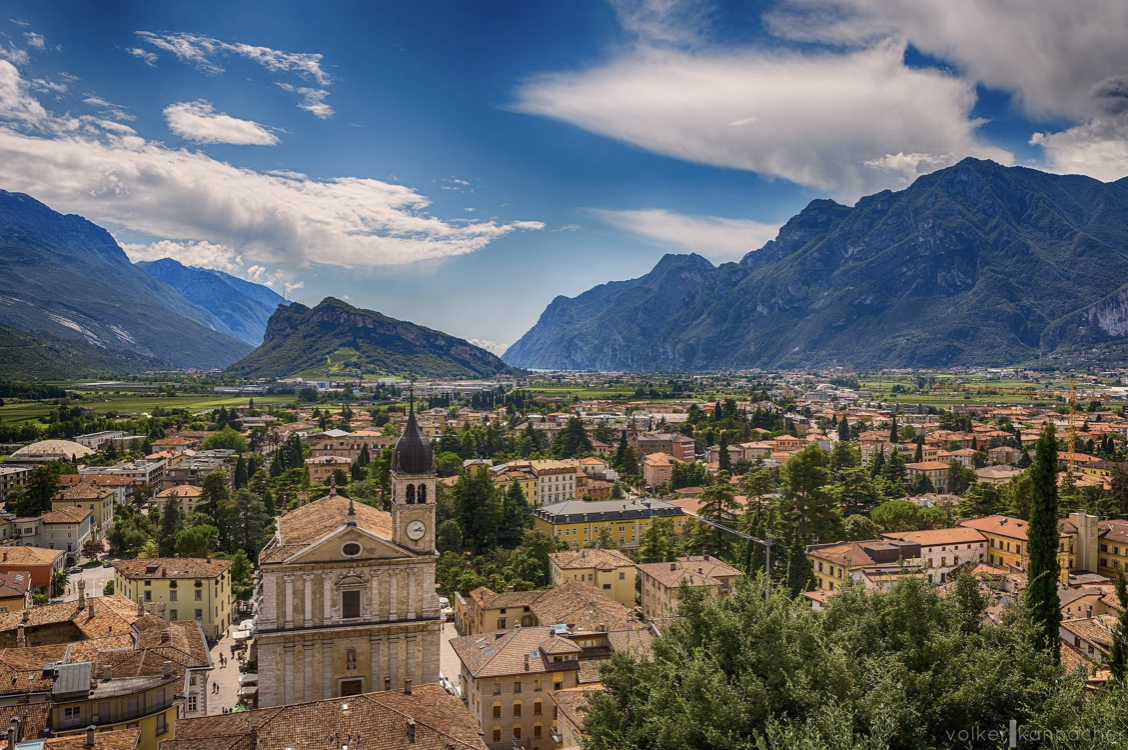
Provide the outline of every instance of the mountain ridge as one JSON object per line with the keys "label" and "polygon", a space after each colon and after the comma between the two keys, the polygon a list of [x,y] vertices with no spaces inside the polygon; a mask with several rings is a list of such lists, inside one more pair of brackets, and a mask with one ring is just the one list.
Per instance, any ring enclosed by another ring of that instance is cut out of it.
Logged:
{"label": "mountain ridge", "polygon": [[[885,191],[860,199],[852,208],[827,200],[813,201],[783,225],[777,237],[735,262],[680,275],[682,286],[654,287],[654,271],[638,279],[606,285],[584,305],[575,304],[587,294],[552,301],[537,323],[503,355],[514,366],[552,369],[687,370],[828,365],[902,367],[933,367],[960,364],[1015,364],[1065,347],[1107,341],[1128,335],[1128,205],[1128,179],[1112,183],[969,159],[920,178],[902,192]],[[639,329],[639,314],[655,311],[651,327]]]}
{"label": "mountain ridge", "polygon": [[355,378],[378,374],[432,377],[484,377],[510,373],[511,369],[500,358],[462,339],[406,321],[398,320],[374,311],[358,308],[333,297],[327,297],[313,309],[297,302],[279,306],[268,322],[262,345],[227,369],[226,373],[247,378],[277,378],[289,376]]}

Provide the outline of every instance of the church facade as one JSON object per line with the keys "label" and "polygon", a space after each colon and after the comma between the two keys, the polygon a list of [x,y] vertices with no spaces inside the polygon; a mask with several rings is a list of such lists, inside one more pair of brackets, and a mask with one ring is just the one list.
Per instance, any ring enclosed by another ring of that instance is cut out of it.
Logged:
{"label": "church facade", "polygon": [[388,513],[331,493],[279,517],[275,538],[261,551],[262,594],[254,631],[259,673],[259,705],[264,707],[339,697],[388,689],[402,689],[407,679],[418,685],[439,680],[441,617],[435,585],[435,481],[432,448],[418,427],[413,411],[393,453],[392,510]]}

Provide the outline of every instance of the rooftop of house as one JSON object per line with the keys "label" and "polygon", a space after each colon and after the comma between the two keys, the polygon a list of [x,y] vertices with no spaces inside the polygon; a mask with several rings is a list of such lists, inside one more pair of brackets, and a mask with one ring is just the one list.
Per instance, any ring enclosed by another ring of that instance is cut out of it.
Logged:
{"label": "rooftop of house", "polygon": [[709,555],[678,558],[677,561],[642,564],[637,567],[646,576],[650,576],[663,585],[671,588],[684,584],[691,586],[704,586],[719,585],[719,579],[743,575],[740,571]]}
{"label": "rooftop of house", "polygon": [[622,567],[634,567],[633,561],[620,551],[600,548],[583,548],[572,550],[567,550],[550,554],[549,558],[556,566],[563,570],[586,569],[595,569],[607,571]]}
{"label": "rooftop of house", "polygon": [[[87,737],[85,732],[64,737],[56,737],[45,740],[42,746],[43,750],[100,750],[135,750],[139,742],[141,733],[141,728],[96,732],[93,745],[87,744]],[[24,750],[25,741],[16,744],[16,750]],[[34,744],[27,744],[26,750],[38,750]]]}
{"label": "rooftop of house", "polygon": [[222,559],[167,557],[168,558],[130,559],[116,560],[112,562],[114,569],[124,577],[131,580],[158,579],[209,579],[218,577],[227,571],[232,565],[234,561]]}
{"label": "rooftop of house", "polygon": [[[976,529],[982,532],[1023,541],[1027,539],[1028,522],[1024,520],[1000,515],[993,515],[966,519],[959,522],[960,526]],[[1068,536],[1069,530],[1073,525],[1063,519],[1059,524],[1060,537]]]}
{"label": "rooftop of house", "polygon": [[882,533],[882,537],[888,539],[895,539],[918,543],[923,547],[976,543],[982,543],[987,540],[977,529],[965,527],[956,527],[952,528],[937,529],[918,531]]}
{"label": "rooftop of house", "polygon": [[530,627],[451,639],[450,644],[466,669],[474,679],[499,676],[525,674],[540,674],[578,667],[578,662],[573,658],[565,663],[553,661],[553,657],[578,656],[584,650],[572,641],[555,633],[551,627]]}
{"label": "rooftop of house", "polygon": [[164,490],[156,495],[157,498],[169,498],[173,497],[182,498],[196,498],[201,496],[203,492],[201,487],[189,485],[177,485]]}
{"label": "rooftop of house", "polygon": [[75,501],[103,500],[112,497],[114,492],[111,488],[94,484],[80,483],[64,489],[55,495],[54,500]]}
{"label": "rooftop of house", "polygon": [[549,692],[548,696],[556,705],[560,715],[575,726],[583,726],[587,710],[592,696],[602,690],[602,686],[594,686],[589,685],[579,687]]}
{"label": "rooftop of house", "polygon": [[31,574],[27,571],[9,570],[0,573],[0,599],[24,596],[30,588],[31,582]]}
{"label": "rooftop of house", "polygon": [[52,565],[66,554],[62,551],[35,547],[13,546],[7,546],[0,553],[0,566],[7,568],[17,567],[27,565],[33,566]]}
{"label": "rooftop of house", "polygon": [[63,508],[45,513],[40,517],[41,521],[46,524],[73,524],[80,523],[93,515],[93,513],[90,509],[77,506]]}

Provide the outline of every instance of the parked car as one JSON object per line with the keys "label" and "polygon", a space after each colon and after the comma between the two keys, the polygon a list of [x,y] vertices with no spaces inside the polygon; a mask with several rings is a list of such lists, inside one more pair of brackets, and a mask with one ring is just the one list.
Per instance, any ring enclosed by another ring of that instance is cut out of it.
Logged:
{"label": "parked car", "polygon": [[67,570],[66,572],[68,575],[81,574],[83,571],[83,567],[76,566]]}
{"label": "parked car", "polygon": [[112,568],[113,566],[112,562],[111,561],[107,561],[101,566],[104,568]]}

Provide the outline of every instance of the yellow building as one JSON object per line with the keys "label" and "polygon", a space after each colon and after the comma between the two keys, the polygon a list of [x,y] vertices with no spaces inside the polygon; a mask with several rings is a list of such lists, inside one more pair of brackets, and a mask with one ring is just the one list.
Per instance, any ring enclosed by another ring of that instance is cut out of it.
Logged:
{"label": "yellow building", "polygon": [[531,506],[535,506],[537,493],[537,479],[531,470],[524,470],[517,468],[509,468],[500,472],[491,472],[495,482],[503,493],[507,492],[513,481],[517,482]]}
{"label": "yellow building", "polygon": [[681,531],[687,517],[681,508],[661,500],[649,499],[613,500],[596,502],[568,501],[544,506],[534,510],[534,528],[561,539],[573,549],[578,549],[598,539],[601,529],[605,529],[622,549],[630,550],[638,548],[643,533],[655,518],[672,518],[676,531]]}
{"label": "yellow building", "polygon": [[550,692],[549,697],[553,704],[554,710],[553,714],[554,718],[552,733],[554,740],[560,748],[580,747],[585,734],[583,728],[587,711],[591,698],[603,688],[597,684]]}
{"label": "yellow building", "polygon": [[593,548],[583,548],[550,554],[550,582],[555,586],[561,585],[564,581],[571,580],[585,582],[602,591],[614,600],[629,606],[633,606],[636,598],[635,586],[637,575],[635,564],[624,554],[616,550]]}
{"label": "yellow building", "polygon": [[1112,477],[1115,472],[1128,469],[1128,462],[1123,462],[1105,461],[1101,460],[1088,463],[1080,463],[1077,468],[1084,474],[1097,477],[1106,478]]}
{"label": "yellow building", "polygon": [[227,560],[173,557],[138,560],[114,560],[114,592],[135,601],[141,601],[148,611],[159,615],[168,621],[198,621],[208,638],[221,638],[231,623],[234,599],[231,582],[232,561]]}
{"label": "yellow building", "polygon": [[184,681],[183,671],[177,672],[171,662],[165,662],[162,672],[156,675],[114,674],[113,664],[104,662],[102,675],[94,672],[96,664],[90,661],[59,664],[51,693],[51,723],[55,736],[85,735],[87,727],[93,725],[102,731],[140,729],[139,750],[157,750],[158,741],[172,739],[178,712],[177,687]]}
{"label": "yellow building", "polygon": [[111,488],[88,484],[79,484],[68,488],[57,494],[51,501],[52,511],[56,511],[74,507],[90,509],[93,514],[92,523],[96,537],[101,537],[113,523],[115,491]]}
{"label": "yellow building", "polygon": [[918,571],[923,562],[921,558],[921,544],[894,540],[879,539],[851,542],[807,545],[806,553],[812,567],[818,591],[834,593],[840,590],[848,580],[854,578],[856,573],[867,570],[883,574],[897,573],[899,569]]}
{"label": "yellow building", "polygon": [[678,616],[680,605],[679,599],[682,589],[686,587],[704,591],[709,597],[731,592],[735,580],[743,574],[738,570],[709,555],[679,558],[675,561],[644,564],[638,566],[641,586],[641,608],[643,616],[648,620]]}
{"label": "yellow building", "polygon": [[[997,515],[966,519],[959,522],[959,526],[976,529],[988,539],[986,563],[1016,572],[1025,572],[1028,564],[1027,541],[1028,522],[1021,519]],[[1061,567],[1060,581],[1067,584],[1069,571],[1073,569],[1074,565],[1076,527],[1071,521],[1059,521],[1059,563]]]}
{"label": "yellow building", "polygon": [[21,571],[5,571],[0,573],[0,614],[12,611],[25,609],[31,606],[31,576],[29,572]]}
{"label": "yellow building", "polygon": [[1128,521],[1118,520],[1104,521],[1099,523],[1098,564],[1095,572],[1109,577],[1115,580],[1118,570],[1128,575]]}
{"label": "yellow building", "polygon": [[634,624],[632,613],[633,599],[629,606],[610,597],[608,593],[585,582],[566,578],[552,589],[541,591],[510,591],[498,593],[486,587],[478,587],[465,596],[455,592],[455,625],[460,635],[470,635],[500,631],[519,627],[564,626],[589,631],[626,630]]}

